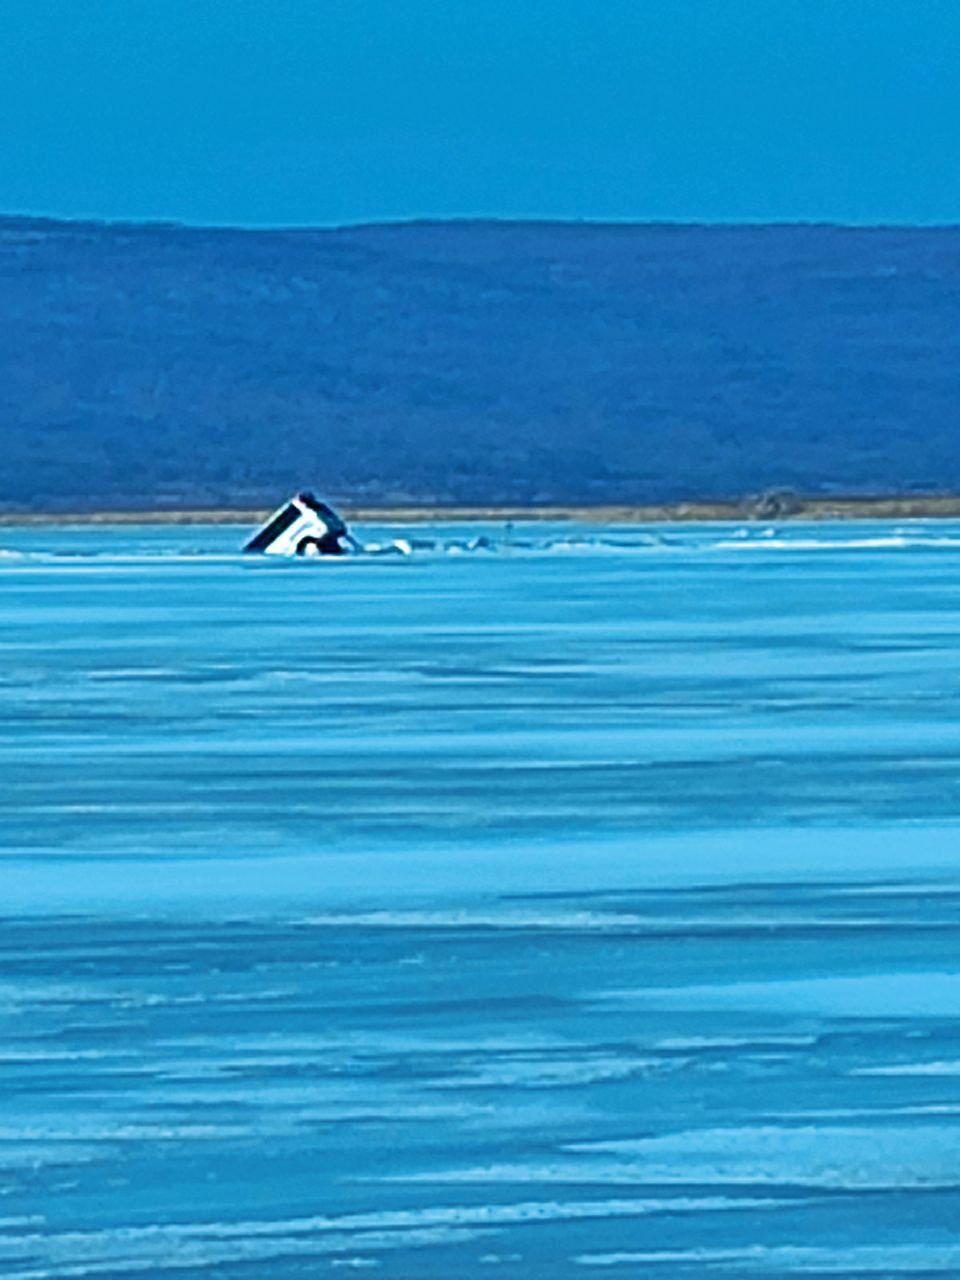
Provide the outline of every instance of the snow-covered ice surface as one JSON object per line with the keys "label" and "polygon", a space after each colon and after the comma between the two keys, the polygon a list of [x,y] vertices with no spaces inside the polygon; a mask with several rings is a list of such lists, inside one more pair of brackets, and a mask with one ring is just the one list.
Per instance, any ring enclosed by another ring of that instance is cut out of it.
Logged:
{"label": "snow-covered ice surface", "polygon": [[304,564],[240,558],[238,529],[0,529],[0,1274],[25,1280],[92,1276],[313,1277],[366,1271],[396,1280],[466,1280],[470,1277],[960,1275],[960,525],[360,530],[367,540],[420,539],[411,557]]}

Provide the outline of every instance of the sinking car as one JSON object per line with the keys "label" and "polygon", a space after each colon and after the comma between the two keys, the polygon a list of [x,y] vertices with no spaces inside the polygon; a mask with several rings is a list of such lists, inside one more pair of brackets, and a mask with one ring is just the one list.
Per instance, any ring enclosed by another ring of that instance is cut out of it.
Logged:
{"label": "sinking car", "polygon": [[345,522],[331,507],[308,492],[300,492],[271,515],[244,547],[244,552],[293,557],[341,556],[359,550],[359,545],[350,533]]}

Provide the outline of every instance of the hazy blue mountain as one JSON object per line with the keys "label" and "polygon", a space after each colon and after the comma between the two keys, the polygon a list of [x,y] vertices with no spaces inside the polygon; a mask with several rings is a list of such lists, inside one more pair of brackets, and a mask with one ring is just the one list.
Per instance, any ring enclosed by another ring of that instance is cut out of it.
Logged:
{"label": "hazy blue mountain", "polygon": [[69,508],[269,502],[307,484],[335,499],[453,501],[633,501],[736,496],[780,485],[812,493],[959,490],[960,232],[950,229],[739,228],[473,222],[379,226],[343,230],[245,231],[89,224],[0,219],[0,393],[3,429],[0,506]]}

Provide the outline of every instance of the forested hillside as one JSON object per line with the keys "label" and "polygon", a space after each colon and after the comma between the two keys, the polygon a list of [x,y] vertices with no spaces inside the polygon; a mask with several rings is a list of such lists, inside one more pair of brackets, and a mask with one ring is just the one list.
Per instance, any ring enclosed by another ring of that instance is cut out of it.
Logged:
{"label": "forested hillside", "polygon": [[472,222],[308,231],[199,230],[0,219],[0,510],[268,504],[296,486],[310,486],[334,499],[463,503],[631,502],[730,497],[778,486],[813,492],[877,493],[960,490],[960,232],[948,229],[731,228]]}

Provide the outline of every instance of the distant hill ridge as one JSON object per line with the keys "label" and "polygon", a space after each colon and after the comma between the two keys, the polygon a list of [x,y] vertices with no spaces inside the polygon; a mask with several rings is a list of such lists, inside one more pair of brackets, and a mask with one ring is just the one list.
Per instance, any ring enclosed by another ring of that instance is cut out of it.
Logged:
{"label": "distant hill ridge", "polygon": [[237,230],[51,221],[23,217],[0,219],[0,510],[34,510],[265,505],[301,484],[354,503],[638,503],[728,499],[779,487],[813,495],[960,492],[960,230],[949,228],[736,227],[485,222],[415,223],[318,230]]}

